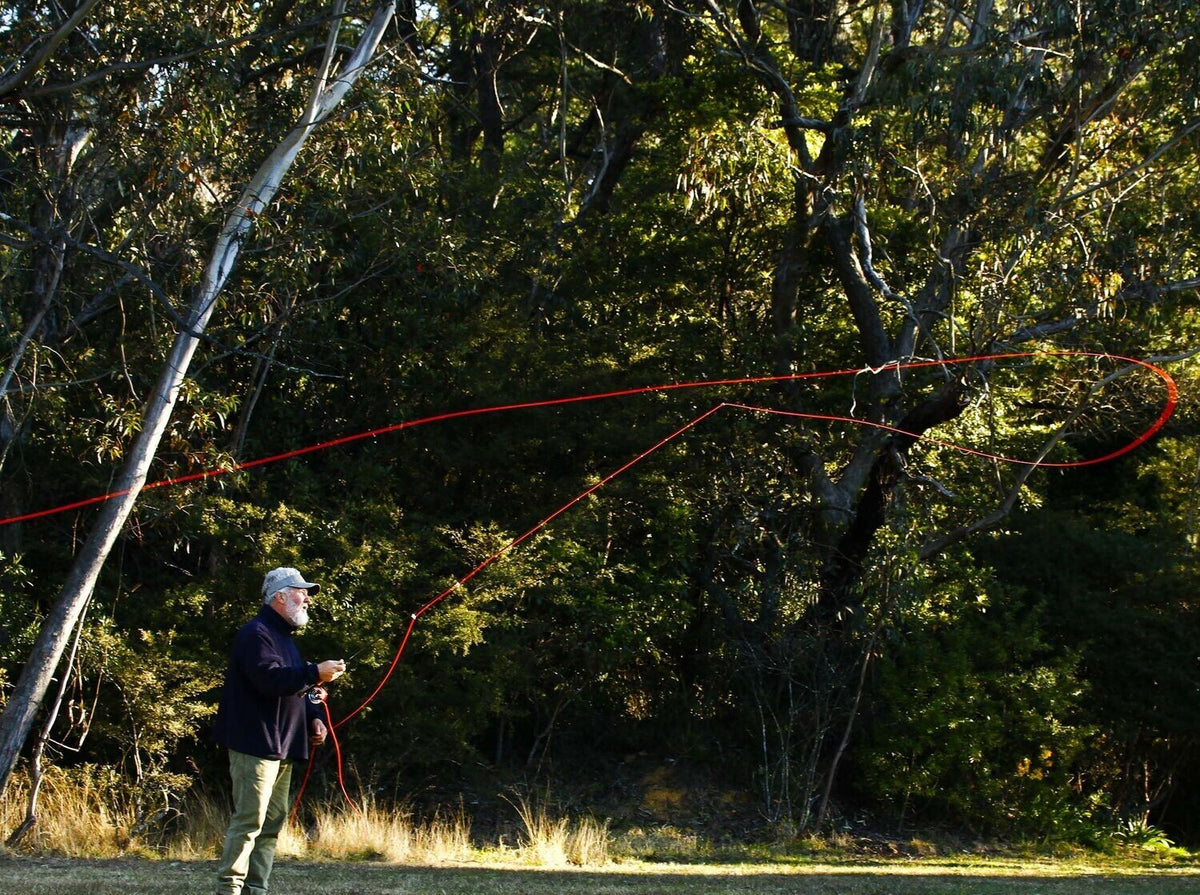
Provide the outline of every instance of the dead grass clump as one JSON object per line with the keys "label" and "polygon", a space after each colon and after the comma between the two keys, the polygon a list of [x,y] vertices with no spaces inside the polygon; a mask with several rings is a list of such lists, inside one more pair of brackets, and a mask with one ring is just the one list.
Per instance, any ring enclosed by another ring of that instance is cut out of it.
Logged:
{"label": "dead grass clump", "polygon": [[610,862],[610,848],[609,824],[607,820],[602,821],[586,817],[575,822],[572,826],[568,837],[567,850],[567,858],[570,863],[580,866],[602,866]]}
{"label": "dead grass clump", "polygon": [[448,817],[436,817],[425,823],[416,823],[407,809],[390,809],[375,803],[369,803],[356,810],[330,805],[317,809],[311,835],[304,843],[305,853],[310,857],[334,860],[377,860],[391,862],[434,864],[467,861],[472,851],[469,820],[462,811]]}
{"label": "dead grass clump", "polygon": [[214,797],[206,793],[194,793],[188,795],[183,802],[180,821],[171,837],[167,839],[162,849],[163,856],[169,859],[181,861],[203,859],[218,853],[222,847],[230,816],[230,807],[227,799]]}
{"label": "dead grass clump", "polygon": [[555,867],[568,865],[583,866],[601,866],[610,862],[610,840],[608,822],[586,817],[573,822],[569,818],[553,815],[542,805],[520,798],[513,804],[523,825],[519,854],[522,862],[540,866]]}
{"label": "dead grass clump", "polygon": [[[121,788],[115,771],[95,766],[85,766],[68,770],[50,766],[43,772],[36,813],[36,823],[19,844],[21,849],[50,852],[72,857],[114,857],[125,852],[129,844],[129,833],[137,824],[136,813],[127,800],[120,797]],[[0,803],[0,829],[16,830],[26,820],[30,787],[28,779],[22,775],[14,775]]]}

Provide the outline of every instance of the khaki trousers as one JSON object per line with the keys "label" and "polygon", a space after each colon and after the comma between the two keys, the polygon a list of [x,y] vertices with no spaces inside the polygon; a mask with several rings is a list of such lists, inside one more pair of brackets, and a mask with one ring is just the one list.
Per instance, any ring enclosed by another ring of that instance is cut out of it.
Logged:
{"label": "khaki trousers", "polygon": [[287,819],[292,763],[286,760],[263,759],[229,749],[233,809],[218,870],[217,895],[266,895],[278,837]]}

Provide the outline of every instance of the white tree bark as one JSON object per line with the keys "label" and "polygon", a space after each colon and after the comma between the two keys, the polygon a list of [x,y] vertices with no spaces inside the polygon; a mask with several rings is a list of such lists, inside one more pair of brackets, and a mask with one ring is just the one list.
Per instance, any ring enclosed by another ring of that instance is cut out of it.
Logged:
{"label": "white tree bark", "polygon": [[241,249],[242,240],[256,218],[273,199],[284,177],[313,129],[335,109],[374,56],[395,11],[395,0],[386,0],[377,7],[355,49],[335,77],[331,76],[345,0],[336,0],[325,53],[305,111],[297,125],[263,163],[244,190],[221,231],[199,285],[184,316],[185,326],[177,335],[154,390],[147,401],[141,429],[114,487],[116,495],[104,504],[88,538],[76,558],[51,611],[43,623],[36,642],[0,718],[0,794],[3,793],[66,646],[93,591],[100,572],[148,476],[150,465],[166,428],[194,354]]}

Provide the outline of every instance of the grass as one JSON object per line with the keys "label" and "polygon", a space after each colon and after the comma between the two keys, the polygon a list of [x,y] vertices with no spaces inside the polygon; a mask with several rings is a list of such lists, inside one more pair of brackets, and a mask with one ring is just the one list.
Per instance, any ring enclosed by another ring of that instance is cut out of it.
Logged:
{"label": "grass", "polygon": [[[520,799],[511,803],[523,826],[517,846],[480,847],[473,840],[470,820],[463,811],[418,821],[406,808],[388,808],[370,801],[352,810],[340,802],[307,808],[304,829],[290,823],[280,838],[278,855],[313,861],[346,861],[367,860],[428,865],[469,861],[481,856],[503,864],[553,867],[603,865],[610,861],[608,824],[587,818],[575,820],[554,813],[543,804]],[[105,769],[91,768],[68,773],[55,769],[45,776],[39,801],[37,824],[18,846],[21,853],[107,859],[130,855],[188,862],[215,856],[221,848],[230,808],[224,799],[199,792],[168,813],[167,822],[147,823],[148,811],[120,794],[123,788],[107,778]],[[25,817],[28,787],[16,776],[0,804],[0,831],[15,830]]]}
{"label": "grass", "polygon": [[[316,890],[330,895],[399,895],[437,893],[464,895],[560,895],[565,892],[598,895],[762,895],[777,893],[800,895],[1180,895],[1200,893],[1200,874],[1179,868],[1116,871],[1078,866],[1005,863],[968,867],[925,859],[882,866],[851,864],[813,864],[655,865],[642,862],[614,864],[601,870],[534,869],[529,867],[400,865],[368,862],[319,863],[286,859],[279,861],[271,890],[274,895],[309,895]],[[126,859],[95,861],[62,858],[40,859],[10,855],[0,858],[0,895],[171,895],[212,890],[214,863]]]}
{"label": "grass", "polygon": [[473,850],[469,820],[461,811],[449,817],[436,817],[424,823],[415,822],[407,810],[389,810],[371,802],[354,812],[331,806],[318,807],[306,832],[290,824],[280,841],[279,855],[327,861],[382,861],[392,863],[442,864],[468,859]]}
{"label": "grass", "polygon": [[[122,791],[116,775],[97,768],[72,775],[51,766],[44,775],[38,802],[37,824],[23,841],[35,849],[52,851],[69,856],[119,855],[129,844],[130,832],[138,826],[137,812],[126,799],[113,795]],[[5,836],[20,826],[26,816],[29,787],[28,781],[21,774],[14,774],[0,804],[0,828]]]}
{"label": "grass", "polygon": [[[281,843],[272,895],[322,892],[331,895],[397,895],[451,892],[466,895],[703,895],[786,893],[812,895],[1200,895],[1200,857],[1178,849],[1121,848],[1108,855],[1074,853],[1054,859],[1013,853],[1001,856],[946,852],[927,842],[906,842],[893,854],[873,855],[850,840],[799,840],[753,846],[717,845],[689,830],[659,826],[613,832],[603,820],[565,817],[546,804],[518,798],[511,802],[518,833],[489,846],[474,835],[465,811],[418,821],[410,811],[368,803],[356,812],[339,803],[309,809],[306,829],[289,828]],[[147,812],[93,772],[49,778],[43,790],[37,827],[16,850],[0,847],[0,895],[168,895],[211,891],[228,808],[219,798],[193,797],[163,825],[146,824]],[[0,829],[11,830],[24,818],[24,793],[18,781],[0,803]]]}
{"label": "grass", "polygon": [[549,867],[607,865],[610,859],[608,823],[588,818],[575,821],[551,813],[545,805],[519,799],[513,805],[523,825],[521,849],[532,864]]}

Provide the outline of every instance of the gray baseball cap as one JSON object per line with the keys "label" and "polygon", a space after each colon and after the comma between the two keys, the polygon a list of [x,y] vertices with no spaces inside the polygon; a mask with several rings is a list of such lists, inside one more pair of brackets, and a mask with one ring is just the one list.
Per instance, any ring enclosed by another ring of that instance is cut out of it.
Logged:
{"label": "gray baseball cap", "polygon": [[321,585],[311,582],[307,582],[297,569],[289,567],[279,567],[271,570],[265,576],[262,589],[264,602],[269,602],[275,593],[288,587],[303,588],[314,594],[319,591]]}

